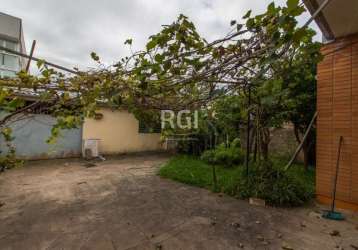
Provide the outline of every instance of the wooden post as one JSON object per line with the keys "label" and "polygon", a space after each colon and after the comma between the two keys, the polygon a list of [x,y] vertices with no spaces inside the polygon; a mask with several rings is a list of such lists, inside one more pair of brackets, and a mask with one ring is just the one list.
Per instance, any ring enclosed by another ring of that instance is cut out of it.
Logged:
{"label": "wooden post", "polygon": [[26,71],[28,74],[30,66],[34,51],[36,44],[36,40],[33,40],[31,48],[30,53],[26,67]]}
{"label": "wooden post", "polygon": [[316,120],[318,113],[317,111],[316,111],[308,127],[300,144],[297,148],[294,154],[288,164],[286,165],[285,170],[286,171],[290,168],[296,158],[298,154],[301,150],[304,143],[307,138],[310,131],[313,125],[315,120]]}

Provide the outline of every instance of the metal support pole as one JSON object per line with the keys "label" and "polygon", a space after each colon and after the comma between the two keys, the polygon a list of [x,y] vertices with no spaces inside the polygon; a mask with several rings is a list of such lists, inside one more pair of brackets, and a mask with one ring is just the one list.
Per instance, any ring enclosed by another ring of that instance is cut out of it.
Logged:
{"label": "metal support pole", "polygon": [[246,171],[247,177],[249,173],[249,166],[250,148],[250,115],[251,97],[251,87],[249,83],[248,88],[248,99],[247,116],[247,127],[246,148],[246,160],[245,158]]}

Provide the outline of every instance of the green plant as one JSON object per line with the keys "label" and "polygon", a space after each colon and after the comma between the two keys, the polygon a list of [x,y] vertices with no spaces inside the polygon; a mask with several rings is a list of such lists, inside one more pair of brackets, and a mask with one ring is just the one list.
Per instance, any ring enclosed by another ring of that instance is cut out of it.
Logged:
{"label": "green plant", "polygon": [[0,136],[1,140],[3,140],[6,147],[7,147],[7,151],[4,152],[0,150],[0,172],[2,172],[6,169],[15,168],[13,167],[21,166],[23,162],[21,160],[17,159],[15,154],[16,150],[14,146],[12,144],[13,137],[11,135],[11,128],[8,127],[4,128],[0,131]]}
{"label": "green plant", "polygon": [[159,171],[160,176],[187,184],[204,188],[210,189],[215,192],[222,192],[232,196],[236,195],[237,188],[237,184],[240,178],[241,172],[239,168],[225,168],[221,166],[216,166],[217,184],[216,190],[214,189],[213,180],[213,176],[212,167],[204,162],[198,158],[193,156],[183,155],[179,155],[170,159],[167,163],[163,165]]}
{"label": "green plant", "polygon": [[222,144],[215,149],[204,151],[200,159],[209,164],[216,165],[221,165],[225,167],[231,167],[235,165],[237,165],[243,162],[244,156],[240,148],[236,146],[232,146],[227,148]]}
{"label": "green plant", "polygon": [[211,150],[207,150],[203,152],[200,158],[200,159],[206,163],[211,164],[215,164],[215,150],[213,149]]}
{"label": "green plant", "polygon": [[312,183],[306,182],[302,175],[293,174],[285,171],[281,168],[277,166],[273,166],[272,162],[267,161],[257,165],[251,166],[249,176],[245,176],[241,178],[238,187],[238,196],[245,199],[253,197],[264,199],[268,204],[276,206],[299,206],[310,200],[314,195],[314,189]]}
{"label": "green plant", "polygon": [[230,146],[236,148],[240,148],[241,147],[241,143],[240,138],[236,138],[231,142]]}
{"label": "green plant", "polygon": [[288,171],[283,170],[286,161],[275,157],[271,162],[265,162],[260,165],[250,166],[249,179],[241,168],[227,168],[220,165],[216,166],[217,186],[214,190],[212,168],[213,167],[196,157],[184,155],[180,155],[172,158],[167,163],[163,165],[159,171],[160,176],[191,185],[209,189],[216,192],[219,191],[235,197],[246,199],[250,197],[255,197],[265,199],[268,204],[276,206],[298,206],[303,204],[313,198],[315,191],[315,186],[314,181],[315,177],[315,173],[313,169],[306,171],[300,165],[296,164]]}

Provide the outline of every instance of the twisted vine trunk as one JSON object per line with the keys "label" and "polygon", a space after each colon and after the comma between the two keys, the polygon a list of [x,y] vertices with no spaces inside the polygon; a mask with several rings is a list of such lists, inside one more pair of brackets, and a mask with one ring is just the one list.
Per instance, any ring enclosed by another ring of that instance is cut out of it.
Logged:
{"label": "twisted vine trunk", "polygon": [[269,148],[270,136],[270,132],[268,128],[262,128],[261,137],[261,141],[260,143],[262,156],[265,161],[268,160],[269,156]]}

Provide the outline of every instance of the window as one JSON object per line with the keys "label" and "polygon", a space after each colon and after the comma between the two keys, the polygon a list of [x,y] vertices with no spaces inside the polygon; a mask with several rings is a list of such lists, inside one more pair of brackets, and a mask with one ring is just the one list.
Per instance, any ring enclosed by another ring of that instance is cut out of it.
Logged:
{"label": "window", "polygon": [[12,55],[4,53],[0,53],[0,68],[6,70],[15,71],[15,72],[19,71],[20,67],[19,57]]}
{"label": "window", "polygon": [[9,78],[14,77],[16,76],[16,72],[8,70],[4,70],[0,69],[0,78],[11,77]]}
{"label": "window", "polygon": [[[20,69],[20,58],[17,56],[0,50],[0,77],[14,77],[16,74]],[[13,50],[18,51],[19,49],[19,44],[15,42],[0,39],[0,46]]]}
{"label": "window", "polygon": [[6,69],[10,69],[16,71],[17,71],[19,67],[19,60],[17,56],[15,56],[7,54],[3,54],[3,64],[2,64]]}
{"label": "window", "polygon": [[0,46],[2,46],[9,49],[17,51],[19,51],[19,48],[18,43],[10,41],[0,39]]}
{"label": "window", "polygon": [[5,41],[4,47],[8,48],[9,49],[17,51],[18,50],[17,47],[17,43],[9,41]]}
{"label": "window", "polygon": [[161,131],[161,124],[149,124],[148,122],[139,120],[139,133],[160,133]]}

